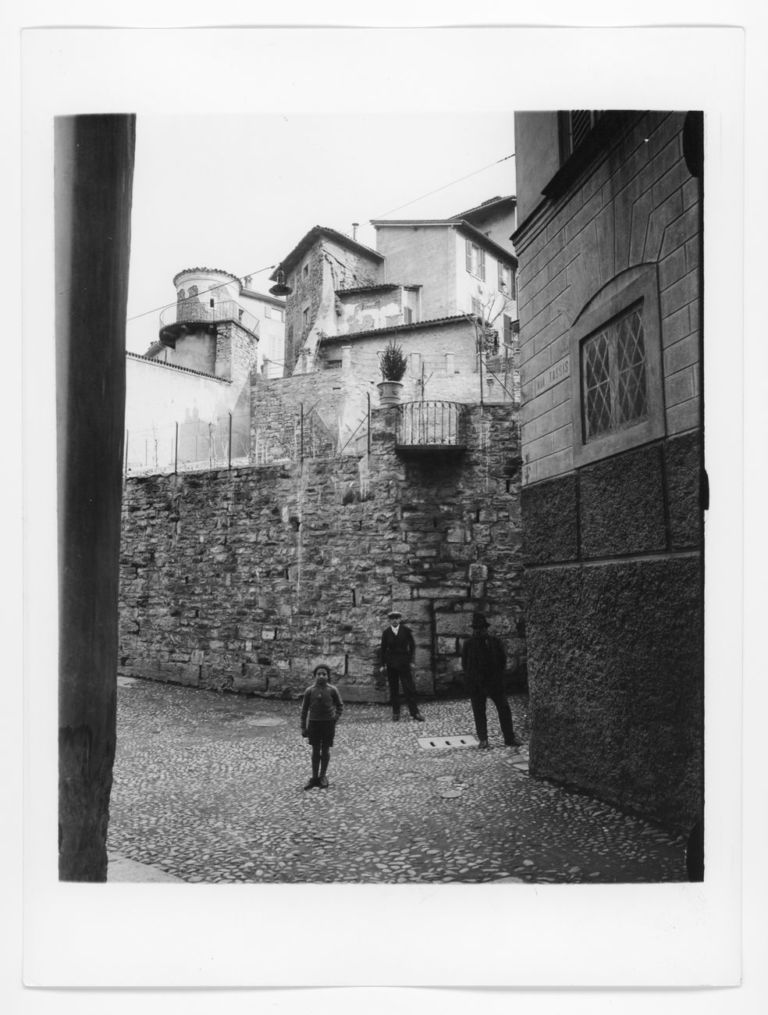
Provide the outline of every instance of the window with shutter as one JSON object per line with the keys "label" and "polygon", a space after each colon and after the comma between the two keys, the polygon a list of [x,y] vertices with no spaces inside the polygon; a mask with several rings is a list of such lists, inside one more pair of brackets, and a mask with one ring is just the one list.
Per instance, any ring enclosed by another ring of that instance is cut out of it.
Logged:
{"label": "window with shutter", "polygon": [[584,110],[576,110],[559,113],[561,137],[561,161],[565,161],[586,139],[602,114],[602,111]]}

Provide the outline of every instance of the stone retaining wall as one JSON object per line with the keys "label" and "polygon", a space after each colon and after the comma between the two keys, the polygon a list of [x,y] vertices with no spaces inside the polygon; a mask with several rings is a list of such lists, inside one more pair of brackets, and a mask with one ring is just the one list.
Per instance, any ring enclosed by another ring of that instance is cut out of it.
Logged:
{"label": "stone retaining wall", "polygon": [[524,672],[525,645],[516,632],[521,615],[520,460],[515,412],[510,406],[470,407],[466,414],[467,451],[449,458],[434,451],[406,459],[394,448],[394,409],[373,412],[370,456],[338,457],[190,475],[128,479],[124,493],[120,612],[121,624],[120,673],[214,689],[270,694],[296,694],[306,686],[313,667],[322,660],[331,664],[335,680],[348,700],[386,700],[385,680],[378,669],[378,646],[389,608],[398,607],[416,636],[416,682],[422,695],[447,693],[457,685],[461,639],[469,634],[472,611],[483,609],[507,644],[511,674]]}

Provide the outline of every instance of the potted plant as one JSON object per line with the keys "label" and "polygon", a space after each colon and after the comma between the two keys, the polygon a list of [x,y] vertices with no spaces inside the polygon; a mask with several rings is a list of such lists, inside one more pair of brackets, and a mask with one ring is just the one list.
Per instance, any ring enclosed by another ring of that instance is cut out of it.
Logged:
{"label": "potted plant", "polygon": [[401,346],[391,341],[380,355],[380,370],[383,380],[377,385],[380,395],[380,404],[385,405],[396,404],[400,398],[400,393],[403,386],[401,382],[407,368],[407,360]]}

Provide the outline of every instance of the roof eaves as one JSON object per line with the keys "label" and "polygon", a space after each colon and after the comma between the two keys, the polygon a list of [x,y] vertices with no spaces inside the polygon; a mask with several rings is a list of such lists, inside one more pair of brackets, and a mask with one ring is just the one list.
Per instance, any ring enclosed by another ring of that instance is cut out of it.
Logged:
{"label": "roof eaves", "polygon": [[154,367],[163,368],[190,374],[231,385],[232,381],[230,379],[222,377],[206,372],[156,359],[146,354],[142,355],[131,351],[126,351],[126,357],[135,360],[141,361]]}
{"label": "roof eaves", "polygon": [[390,291],[401,288],[410,290],[422,288],[422,284],[410,283],[381,283],[367,286],[340,288],[334,291],[339,296],[359,294],[370,292],[377,292]]}
{"label": "roof eaves", "polygon": [[508,195],[504,196],[497,196],[483,202],[479,205],[457,214],[454,218],[461,219],[480,212],[485,212],[489,210],[495,205],[503,204],[509,202],[514,205],[516,204],[516,195]]}
{"label": "roof eaves", "polygon": [[404,227],[425,226],[438,226],[449,227],[455,224],[455,219],[408,219],[390,220],[378,219],[369,221],[376,229],[386,226]]}
{"label": "roof eaves", "polygon": [[498,257],[511,263],[516,267],[518,262],[516,256],[487,236],[483,232],[466,220],[457,217],[452,219],[438,220],[371,220],[371,224],[377,229],[383,226],[406,227],[439,227],[452,228],[467,234],[481,243]]}
{"label": "roof eaves", "polygon": [[175,287],[177,283],[177,279],[186,274],[196,274],[200,273],[209,274],[217,274],[224,275],[242,285],[242,279],[228,271],[223,269],[204,266],[195,266],[197,267],[185,268],[178,272],[173,278],[172,283]]}
{"label": "roof eaves", "polygon": [[344,234],[330,227],[317,225],[312,227],[292,250],[279,264],[270,276],[270,280],[276,280],[278,270],[289,271],[316,239],[322,236],[335,240],[355,250],[361,251],[367,255],[371,256],[380,261],[384,261],[384,256],[377,251]]}
{"label": "roof eaves", "polygon": [[517,257],[512,253],[499,245],[470,223],[465,220],[456,219],[454,223],[457,230],[466,234],[471,237],[491,251],[496,254],[497,258],[502,258],[517,267],[518,261]]}
{"label": "roof eaves", "polygon": [[350,332],[338,335],[326,335],[319,339],[319,345],[331,344],[336,342],[396,332],[401,333],[414,330],[419,330],[429,327],[450,325],[462,322],[473,322],[476,318],[470,314],[459,314],[441,318],[425,320],[381,328],[376,328],[358,332]]}

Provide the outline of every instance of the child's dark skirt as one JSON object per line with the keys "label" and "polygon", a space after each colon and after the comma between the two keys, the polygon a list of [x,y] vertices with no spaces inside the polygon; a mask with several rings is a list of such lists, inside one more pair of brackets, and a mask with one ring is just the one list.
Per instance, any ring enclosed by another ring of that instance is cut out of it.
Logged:
{"label": "child's dark skirt", "polygon": [[329,748],[333,746],[336,723],[336,720],[310,720],[308,723],[308,738],[309,742],[313,747],[317,746],[321,748],[325,747]]}

